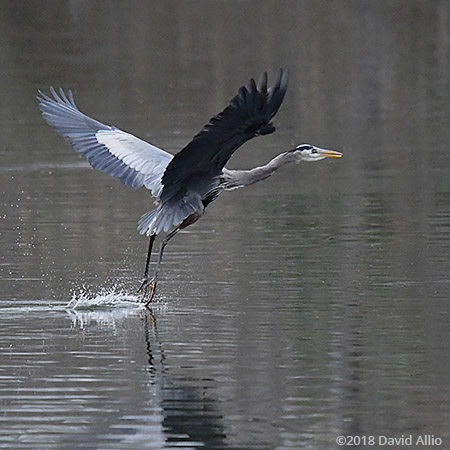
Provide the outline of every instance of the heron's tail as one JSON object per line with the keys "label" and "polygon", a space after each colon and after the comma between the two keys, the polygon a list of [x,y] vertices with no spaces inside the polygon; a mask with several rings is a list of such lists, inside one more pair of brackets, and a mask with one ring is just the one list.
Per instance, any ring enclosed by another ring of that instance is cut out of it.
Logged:
{"label": "heron's tail", "polygon": [[178,200],[159,204],[155,209],[144,214],[139,221],[138,228],[140,234],[146,234],[147,236],[156,235],[162,232],[166,232],[173,227],[180,225],[183,221],[185,219],[194,213],[202,216],[204,209],[200,196],[194,192]]}
{"label": "heron's tail", "polygon": [[147,234],[148,236],[152,234],[158,234],[154,232],[151,231],[154,229],[153,222],[154,222],[158,212],[159,212],[159,208],[156,208],[144,214],[140,219],[138,223],[138,230],[141,235],[143,234]]}

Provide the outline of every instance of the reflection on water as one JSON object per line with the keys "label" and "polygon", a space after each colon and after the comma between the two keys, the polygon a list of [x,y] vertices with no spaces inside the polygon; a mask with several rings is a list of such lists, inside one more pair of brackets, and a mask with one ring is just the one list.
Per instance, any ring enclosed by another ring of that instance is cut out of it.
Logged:
{"label": "reflection on water", "polygon": [[[0,2],[0,87],[0,156],[0,284],[0,448],[14,449],[159,449],[163,448],[268,449],[330,449],[339,435],[434,435],[450,446],[449,332],[450,264],[450,151],[450,6],[446,0],[379,2],[289,1],[203,2],[200,9],[185,1],[127,3],[127,8],[99,1],[39,2]],[[116,181],[91,169],[42,121],[34,96],[51,85],[73,89],[81,110],[107,123],[111,123],[175,153],[219,110],[245,80],[267,69],[271,75],[279,66],[290,68],[290,87],[276,120],[277,133],[248,144],[231,159],[233,169],[263,164],[277,153],[305,141],[345,151],[343,160],[286,167],[269,181],[219,197],[199,222],[177,236],[168,246],[156,303],[151,312],[133,302],[146,259],[147,241],[136,233],[137,219],[153,206],[147,192],[129,190]]]}
{"label": "reflection on water", "polygon": [[168,445],[174,445],[187,442],[191,446],[197,446],[209,448],[227,448],[226,437],[222,416],[218,407],[217,401],[210,392],[214,392],[215,379],[209,378],[200,379],[183,377],[176,378],[170,375],[170,362],[165,358],[164,346],[160,340],[157,327],[156,318],[150,310],[144,317],[145,340],[148,357],[150,378],[149,383],[156,388],[160,401],[161,413],[163,417],[162,424]]}
{"label": "reflection on water", "polygon": [[[1,342],[5,359],[3,367],[16,372],[15,381],[3,376],[2,400],[4,413],[0,442],[14,444],[21,448],[38,445],[48,448],[72,448],[75,442],[81,448],[127,448],[128,444],[136,448],[157,448],[177,446],[216,448],[235,448],[228,442],[217,392],[219,385],[213,374],[193,376],[192,365],[176,365],[170,355],[170,341],[167,350],[163,339],[165,334],[158,331],[158,314],[165,309],[157,305],[155,312],[145,309],[120,308],[107,310],[99,308],[88,311],[68,310],[72,326],[67,325],[64,308],[51,308],[32,305],[27,309],[7,305],[4,311],[10,319],[9,332],[14,331],[26,311],[36,325],[36,332],[27,331],[21,335],[16,331],[7,349],[5,335]],[[212,371],[218,368],[197,351],[186,346],[183,351],[186,357]],[[59,323],[63,326],[42,333],[42,323]],[[266,448],[265,444],[256,442],[239,448]],[[111,338],[116,344],[111,347]]]}

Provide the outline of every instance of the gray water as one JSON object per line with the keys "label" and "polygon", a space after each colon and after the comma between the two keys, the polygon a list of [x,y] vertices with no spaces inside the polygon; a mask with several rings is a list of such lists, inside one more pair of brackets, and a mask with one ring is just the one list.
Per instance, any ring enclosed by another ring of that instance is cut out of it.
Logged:
{"label": "gray water", "polygon": [[[441,446],[398,445],[394,448],[450,448],[450,325],[450,5],[448,1],[161,1],[0,1],[0,239],[0,448],[11,449],[285,449],[334,449],[339,435],[374,439],[431,435],[442,440]],[[149,312],[133,303],[145,261],[147,241],[135,232],[139,217],[153,206],[146,190],[133,191],[106,175],[93,170],[41,119],[35,98],[38,89],[48,92],[49,86],[72,88],[79,107],[89,115],[128,131],[174,153],[181,149],[212,115],[220,111],[245,80],[267,69],[271,77],[279,66],[290,69],[290,89],[275,121],[277,133],[248,142],[230,161],[230,168],[259,166],[278,153],[305,141],[344,152],[344,158],[288,166],[263,183],[222,195],[199,222],[178,235],[167,247],[156,303]],[[66,307],[72,299],[92,306],[87,309]]]}

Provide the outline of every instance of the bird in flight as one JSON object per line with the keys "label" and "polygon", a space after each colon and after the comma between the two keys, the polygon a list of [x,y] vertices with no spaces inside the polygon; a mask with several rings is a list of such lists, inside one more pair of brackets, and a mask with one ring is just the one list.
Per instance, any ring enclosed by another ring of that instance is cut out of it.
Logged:
{"label": "bird in flight", "polygon": [[[273,133],[275,128],[271,121],[282,103],[288,85],[288,72],[279,68],[271,86],[268,86],[267,73],[262,74],[257,83],[252,79],[240,89],[223,111],[210,119],[200,132],[177,154],[173,155],[159,148],[113,126],[109,126],[87,116],[77,108],[71,90],[67,94],[61,89],[57,92],[51,87],[51,97],[39,91],[38,99],[43,119],[61,135],[67,138],[72,147],[86,159],[92,167],[119,179],[122,183],[135,189],[145,186],[155,199],[155,208],[143,215],[138,224],[140,234],[149,236],[149,244],[143,280],[138,291],[142,295],[141,299],[148,306],[154,297],[164,249],[169,241],[181,230],[194,223],[203,215],[206,207],[224,191],[251,185],[270,176],[280,167],[291,162],[318,161],[328,157],[341,157],[342,153],[317,147],[309,144],[301,144],[278,155],[265,165],[248,170],[232,170],[225,167],[232,154],[247,141],[255,137]],[[167,233],[162,240],[153,276],[148,276],[153,245],[157,235]]]}

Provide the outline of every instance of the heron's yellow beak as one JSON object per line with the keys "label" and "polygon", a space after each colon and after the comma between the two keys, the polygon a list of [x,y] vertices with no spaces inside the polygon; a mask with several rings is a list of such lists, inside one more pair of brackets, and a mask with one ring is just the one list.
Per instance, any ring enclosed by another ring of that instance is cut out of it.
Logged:
{"label": "heron's yellow beak", "polygon": [[318,149],[318,154],[323,157],[334,157],[339,158],[343,156],[343,153],[336,151],[324,149]]}

